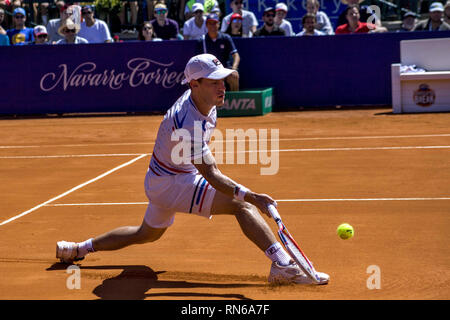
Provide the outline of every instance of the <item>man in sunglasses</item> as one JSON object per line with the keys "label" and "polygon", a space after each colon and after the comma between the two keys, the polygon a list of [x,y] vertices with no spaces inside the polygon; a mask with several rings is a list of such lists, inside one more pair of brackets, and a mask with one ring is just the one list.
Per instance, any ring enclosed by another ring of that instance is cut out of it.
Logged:
{"label": "man in sunglasses", "polygon": [[232,8],[233,12],[224,17],[222,23],[220,32],[226,32],[227,29],[231,22],[231,18],[233,14],[237,13],[242,16],[242,29],[243,37],[252,37],[256,31],[258,26],[258,21],[254,13],[243,9],[243,0],[231,0],[230,3],[230,7]]}
{"label": "man in sunglasses", "polygon": [[152,26],[153,24],[154,32],[158,38],[165,40],[174,40],[178,39],[179,31],[179,27],[177,22],[171,19],[167,18],[168,14],[168,10],[166,4],[158,3],[154,9],[154,13],[155,19],[151,21]]}
{"label": "man in sunglasses", "polygon": [[34,41],[33,29],[25,27],[26,15],[26,11],[22,8],[16,8],[13,12],[13,17],[16,28],[7,30],[7,34],[9,38],[11,45],[21,45],[30,43]]}
{"label": "man in sunglasses", "polygon": [[263,15],[263,19],[264,25],[259,29],[255,32],[254,36],[284,36],[286,35],[284,30],[279,27],[275,25],[274,20],[276,12],[275,9],[271,7],[267,7],[264,11]]}
{"label": "man in sunglasses", "polygon": [[103,21],[94,17],[94,9],[92,5],[87,5],[82,8],[81,12],[83,19],[80,26],[81,28],[79,34],[79,36],[86,39],[90,43],[111,43],[112,41],[111,35],[107,24]]}

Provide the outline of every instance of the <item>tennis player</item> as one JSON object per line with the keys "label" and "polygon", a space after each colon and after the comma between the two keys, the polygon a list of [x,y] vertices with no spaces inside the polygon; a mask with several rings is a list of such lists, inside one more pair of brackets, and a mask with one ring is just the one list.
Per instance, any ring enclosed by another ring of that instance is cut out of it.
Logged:
{"label": "tennis player", "polygon": [[[269,204],[277,205],[270,196],[253,192],[221,173],[209,148],[210,137],[216,125],[216,105],[224,104],[225,90],[224,80],[235,70],[225,68],[216,57],[210,54],[201,54],[191,58],[185,67],[183,84],[188,84],[189,88],[184,93],[166,113],[159,129],[148,171],[145,178],[145,189],[149,202],[142,224],[138,226],[129,226],[121,227],[104,234],[79,243],[62,241],[56,243],[56,257],[66,264],[81,260],[89,253],[101,251],[117,250],[133,244],[142,244],[158,240],[174,222],[176,212],[188,213],[210,218],[214,215],[234,215],[243,232],[272,262],[268,281],[272,283],[291,283],[308,284],[313,283],[295,263],[277,240],[266,222],[258,211],[270,216],[267,208]],[[322,284],[326,284],[330,278],[327,274],[319,273]]]}

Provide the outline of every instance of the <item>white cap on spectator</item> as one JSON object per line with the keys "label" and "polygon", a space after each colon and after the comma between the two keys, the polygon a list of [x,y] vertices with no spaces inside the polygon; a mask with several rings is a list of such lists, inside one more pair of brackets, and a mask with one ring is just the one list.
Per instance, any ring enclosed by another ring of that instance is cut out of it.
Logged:
{"label": "white cap on spectator", "polygon": [[48,33],[46,27],[42,25],[38,25],[34,27],[34,34],[35,36],[39,36],[39,35],[43,34],[47,35]]}
{"label": "white cap on spectator", "polygon": [[200,3],[194,3],[192,7],[192,12],[197,12],[195,11],[202,10],[200,11],[204,12],[204,6]]}
{"label": "white cap on spectator", "polygon": [[277,3],[275,7],[275,11],[279,11],[281,10],[287,12],[288,12],[288,8],[286,4],[282,3]]}
{"label": "white cap on spectator", "polygon": [[185,78],[186,79],[182,80],[182,84],[188,83],[192,80],[197,80],[203,78],[217,80],[223,79],[229,76],[235,70],[225,68],[222,64],[214,55],[208,54],[201,54],[191,58],[187,64],[184,72]]}
{"label": "white cap on spectator", "polygon": [[430,6],[429,8],[429,12],[433,12],[438,11],[442,12],[444,11],[444,7],[442,3],[438,2],[433,2]]}

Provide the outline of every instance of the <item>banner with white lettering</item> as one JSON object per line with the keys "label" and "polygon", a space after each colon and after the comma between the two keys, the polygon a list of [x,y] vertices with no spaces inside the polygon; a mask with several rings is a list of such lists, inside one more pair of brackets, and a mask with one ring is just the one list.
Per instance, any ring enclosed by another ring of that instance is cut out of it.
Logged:
{"label": "banner with white lettering", "polygon": [[195,42],[187,41],[183,43],[184,50],[179,50],[179,43],[133,42],[113,44],[66,45],[3,47],[2,53],[9,54],[9,61],[15,60],[15,63],[2,63],[2,74],[9,75],[1,91],[5,90],[0,103],[0,113],[4,113],[8,109],[18,113],[46,113],[139,111],[143,112],[168,109],[171,105],[188,86],[181,85],[185,65],[195,52]]}

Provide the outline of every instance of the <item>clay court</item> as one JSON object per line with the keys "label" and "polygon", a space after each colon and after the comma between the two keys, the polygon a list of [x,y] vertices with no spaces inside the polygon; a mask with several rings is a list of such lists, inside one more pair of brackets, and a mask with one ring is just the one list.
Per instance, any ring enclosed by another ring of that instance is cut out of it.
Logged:
{"label": "clay court", "polygon": [[[120,226],[140,224],[147,209],[143,183],[161,116],[73,116],[0,120],[0,275],[0,299],[202,299],[308,300],[313,299],[450,299],[450,115],[446,113],[393,115],[389,109],[363,109],[272,113],[259,117],[218,119],[218,129],[279,129],[279,169],[276,175],[259,175],[264,164],[224,164],[219,166],[225,174],[255,191],[269,194],[278,201],[280,213],[290,231],[318,270],[331,274],[330,284],[324,286],[302,285],[273,286],[266,283],[271,261],[244,237],[234,217],[216,216],[211,220],[179,213],[173,225],[159,241],[114,252],[102,252],[89,255],[80,264],[80,289],[68,289],[66,267],[55,259],[55,243],[60,240],[81,241]],[[336,236],[336,227],[344,221],[355,227],[355,238],[343,241]],[[373,270],[379,267],[378,288],[370,288]],[[275,232],[277,225],[266,217]]]}

